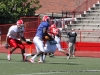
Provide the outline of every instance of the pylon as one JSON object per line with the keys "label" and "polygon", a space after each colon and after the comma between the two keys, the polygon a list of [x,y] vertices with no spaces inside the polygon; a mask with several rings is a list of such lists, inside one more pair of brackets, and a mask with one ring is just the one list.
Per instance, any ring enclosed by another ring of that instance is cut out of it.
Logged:
{"label": "pylon", "polygon": [[32,54],[32,45],[30,45],[29,54]]}

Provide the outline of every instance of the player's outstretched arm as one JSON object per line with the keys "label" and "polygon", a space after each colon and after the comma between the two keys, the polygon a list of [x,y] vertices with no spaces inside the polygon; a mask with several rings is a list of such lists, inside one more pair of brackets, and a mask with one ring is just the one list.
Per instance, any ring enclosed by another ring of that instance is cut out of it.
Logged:
{"label": "player's outstretched arm", "polygon": [[28,44],[32,44],[32,42],[30,41],[25,41],[27,40],[23,37],[20,38]]}

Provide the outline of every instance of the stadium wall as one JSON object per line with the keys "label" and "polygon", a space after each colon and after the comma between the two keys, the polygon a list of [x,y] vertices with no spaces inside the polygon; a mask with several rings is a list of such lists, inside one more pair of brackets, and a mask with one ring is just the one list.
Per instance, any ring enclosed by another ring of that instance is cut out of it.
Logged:
{"label": "stadium wall", "polygon": [[[76,51],[95,51],[99,52],[100,50],[100,43],[96,42],[76,42],[76,46],[74,47],[76,47]],[[61,41],[61,45],[64,50],[67,50],[68,46],[68,43],[63,41],[62,43]],[[35,47],[33,43],[31,46],[32,50],[35,50]],[[25,47],[29,49],[30,49],[30,45],[25,44]]]}

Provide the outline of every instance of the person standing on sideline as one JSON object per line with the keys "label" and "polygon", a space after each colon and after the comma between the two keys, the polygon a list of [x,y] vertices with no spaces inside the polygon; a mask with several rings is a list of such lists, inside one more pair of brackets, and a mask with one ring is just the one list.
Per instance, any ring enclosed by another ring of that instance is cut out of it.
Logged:
{"label": "person standing on sideline", "polygon": [[25,60],[24,59],[25,47],[21,41],[17,39],[19,39],[19,38],[26,42],[28,44],[32,44],[32,42],[28,41],[27,42],[25,38],[24,37],[24,30],[25,32],[24,27],[23,20],[18,20],[16,24],[17,25],[13,25],[9,28],[6,38],[6,42],[5,47],[7,50],[9,46],[13,48],[8,52],[7,58],[10,62],[11,58],[11,54],[18,48],[22,49],[21,50],[21,52],[22,56],[24,62]]}
{"label": "person standing on sideline", "polygon": [[67,34],[69,39],[68,43],[69,41],[68,48],[69,55],[67,59],[71,59],[70,58],[72,55],[74,58],[75,54],[75,46],[77,33],[75,32],[75,28],[74,30],[72,27],[71,32],[67,32]]}
{"label": "person standing on sideline", "polygon": [[38,27],[37,30],[35,37],[33,38],[33,42],[36,48],[37,52],[34,56],[29,59],[30,62],[33,63],[34,63],[36,57],[40,55],[45,52],[43,38],[46,36],[48,36],[50,40],[51,39],[53,38],[48,34],[47,30],[48,32],[48,28],[50,25],[50,17],[48,16],[43,16],[42,21]]}
{"label": "person standing on sideline", "polygon": [[52,24],[49,29],[50,31],[50,33],[54,34],[55,41],[57,42],[56,46],[57,46],[58,51],[66,55],[66,56],[70,56],[69,55],[66,51],[61,48],[61,43],[60,45],[61,42],[60,37],[61,39],[61,34],[60,30],[56,27],[56,24]]}

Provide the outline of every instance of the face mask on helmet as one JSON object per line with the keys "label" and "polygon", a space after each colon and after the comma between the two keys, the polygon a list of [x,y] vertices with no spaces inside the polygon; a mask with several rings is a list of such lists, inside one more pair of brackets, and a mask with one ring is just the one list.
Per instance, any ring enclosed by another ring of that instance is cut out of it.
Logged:
{"label": "face mask on helmet", "polygon": [[17,23],[18,28],[20,28],[24,27],[23,21],[22,20],[18,20]]}

